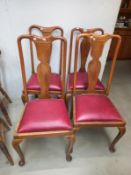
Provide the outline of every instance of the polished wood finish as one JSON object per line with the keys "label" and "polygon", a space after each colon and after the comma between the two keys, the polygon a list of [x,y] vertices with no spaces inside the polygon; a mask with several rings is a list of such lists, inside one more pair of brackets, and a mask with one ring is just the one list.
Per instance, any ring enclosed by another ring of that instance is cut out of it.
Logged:
{"label": "polished wood finish", "polygon": [[[42,99],[49,98],[50,96],[50,92],[48,91],[49,83],[50,85],[50,80],[51,68],[49,64],[50,57],[51,43],[56,40],[61,40],[62,42],[62,46],[64,50],[63,55],[64,56],[63,63],[63,71],[64,77],[65,79],[66,51],[66,39],[62,37],[54,37],[50,35],[51,36],[41,37],[30,35],[23,35],[18,38],[18,44],[20,53],[21,61],[23,60],[23,56],[22,52],[21,41],[24,39],[28,39],[35,44],[37,52],[37,56],[40,62],[38,66],[37,67],[37,74],[39,83],[41,87],[39,98]],[[49,137],[62,136],[66,137],[68,141],[68,145],[66,151],[66,160],[69,161],[72,159],[71,154],[73,150],[73,143],[75,142],[75,138],[73,130],[69,130],[51,131],[34,132],[24,133],[19,133],[18,130],[19,126],[23,116],[23,113],[21,119],[19,122],[15,131],[13,140],[12,144],[14,148],[18,154],[20,158],[19,165],[22,166],[25,164],[25,159],[23,154],[20,148],[20,144],[25,139],[30,138],[45,137]],[[65,86],[63,81],[63,87]],[[45,52],[43,52],[43,47],[44,49]]]}
{"label": "polished wood finish", "polygon": [[[59,26],[46,27],[37,25],[33,24],[35,25],[31,25],[29,28],[29,35],[35,34],[36,35],[38,35],[38,33],[36,34],[36,31],[40,32],[41,36],[44,36],[42,37],[53,35],[54,32],[58,31],[59,33],[58,37],[59,36],[62,36],[63,37],[64,32],[62,28]],[[34,63],[33,46],[31,40],[30,42],[30,46],[31,60],[32,74],[36,73],[35,72]],[[62,43],[61,41],[60,50],[60,61],[59,68],[59,72],[61,75],[61,70],[62,64],[61,66],[62,62]]]}
{"label": "polished wood finish", "polygon": [[87,90],[81,92],[96,92],[98,93],[95,87],[98,79],[101,66],[100,58],[102,54],[104,47],[105,43],[109,40],[113,38],[115,38],[117,42],[116,45],[116,47],[114,51],[113,59],[110,73],[105,90],[106,91],[100,92],[107,95],[108,95],[110,89],[113,76],[115,66],[117,57],[119,50],[121,42],[121,37],[118,35],[111,35],[107,34],[103,35],[85,34],[79,34],[76,39],[75,56],[74,73],[74,85],[73,92],[75,93],[77,92],[76,85],[77,73],[78,55],[78,48],[80,41],[81,38],[88,38],[90,42],[90,48],[92,60],[89,62],[87,70],[88,74],[88,76],[89,86]]}
{"label": "polished wood finish", "polygon": [[[51,35],[53,38],[53,33],[57,31],[60,33],[56,35],[56,39],[58,37],[63,37],[63,33],[64,33],[62,28],[58,26],[46,27],[41,26],[37,25],[31,25],[29,28],[29,35],[32,35],[37,32],[36,31],[36,30],[41,33],[40,37],[49,37],[50,39]],[[63,65],[64,60],[63,55],[63,46],[62,46],[64,41],[61,39],[59,39],[60,43],[60,50],[59,67],[59,74],[61,81],[62,86],[62,90],[58,91],[50,91],[50,94],[55,95],[59,97],[64,97],[64,85],[65,77],[63,69],[64,66]],[[37,94],[37,95],[41,92],[37,90],[28,90],[26,86],[28,81],[26,79],[25,65],[24,61],[24,57],[22,55],[23,59],[22,61],[20,57],[20,59],[22,74],[23,83],[24,89],[23,88],[22,98],[21,96],[23,103],[24,103],[28,101],[28,94]],[[30,48],[31,60],[32,76],[35,72],[34,63],[33,46],[32,44],[33,42],[31,39],[30,41]],[[49,53],[51,56],[52,49],[52,45],[54,40],[52,40],[50,44],[50,49],[49,48],[48,52],[50,51],[50,53]],[[46,53],[46,48],[43,47],[43,51],[41,51]],[[39,35],[37,34],[34,35]],[[19,50],[20,52],[20,49]]]}
{"label": "polished wood finish", "polygon": [[[86,92],[86,91],[90,92],[94,92],[94,85],[96,85],[97,79],[98,81],[99,73],[101,68],[101,64],[99,60],[99,59],[101,56],[103,50],[104,44],[105,46],[106,41],[114,39],[116,41],[114,47],[112,55],[112,62],[108,79],[105,85],[105,89],[101,90],[95,89],[96,92],[97,90],[97,93],[102,94],[108,95],[110,90],[114,72],[116,63],[116,61],[121,43],[121,37],[118,35],[107,35],[109,34],[93,35],[92,31],[88,33],[86,32],[77,36],[75,44],[75,48],[74,65],[74,86],[73,88],[75,89],[71,90],[67,89],[66,98],[67,105],[69,99],[72,95],[73,93],[78,94],[82,94]],[[78,63],[78,59],[79,53],[84,56],[80,59],[84,58],[81,65],[82,68],[79,69],[79,71],[83,71],[87,70],[88,74],[90,74],[92,70],[93,72],[92,76],[91,76],[88,75],[88,81],[90,81],[88,90],[82,89],[77,89],[76,86],[77,77]],[[87,58],[89,52],[91,52],[91,55],[94,59],[89,63],[87,68],[82,64],[85,64],[85,58]],[[94,53],[92,48],[91,47],[97,47],[99,51],[99,52]],[[69,54],[69,64],[70,64],[71,62],[72,48]],[[69,65],[68,66],[68,77],[69,77],[71,65]],[[86,47],[83,43],[86,41],[86,44],[88,40],[88,45],[89,47]],[[91,38],[92,36],[94,40],[95,38],[95,42],[93,42]],[[92,81],[91,82],[91,77],[94,80]],[[81,47],[78,46],[81,44]],[[72,39],[72,35],[71,33],[71,37]],[[71,38],[71,42],[72,44],[72,40]],[[98,30],[97,28],[96,31]],[[80,41],[82,40],[83,42]],[[94,46],[92,45],[95,44]],[[82,51],[83,49],[83,53]],[[95,69],[95,73],[94,71]]]}
{"label": "polished wood finish", "polygon": [[5,130],[4,126],[7,126],[5,127],[9,129],[5,122],[3,121],[5,120],[0,119],[0,147],[1,151],[2,151],[10,163],[11,165],[15,165],[14,164],[13,160],[6,146],[5,141]]}
{"label": "polished wood finish", "polygon": [[[77,59],[79,59],[78,58],[77,54],[78,54],[78,52],[77,50],[75,54],[75,58],[74,65],[72,62],[72,53],[74,46],[73,47],[73,42],[75,38],[75,36],[78,36],[78,34],[84,34],[99,33],[100,35],[104,34],[104,30],[101,28],[86,29],[78,27],[71,29],[70,40],[70,45],[69,54],[68,71],[68,79],[71,72],[71,65],[73,64],[74,66],[74,71],[73,69],[74,77],[74,81],[76,81],[77,77],[77,64],[78,60],[77,61],[76,58],[77,57]],[[81,40],[80,47],[80,60],[81,64],[79,70],[79,72],[86,72],[86,68],[85,67],[88,57],[90,50],[90,43],[89,39],[85,37],[86,38],[81,38],[82,42]],[[66,102],[68,106],[68,101],[71,96],[73,91],[68,89],[68,88],[67,86],[66,101]],[[83,93],[84,91],[84,89],[76,89],[77,93]],[[75,85],[75,82],[74,83]]]}
{"label": "polished wood finish", "polygon": [[[79,34],[76,39],[75,58],[75,72],[76,70],[78,53],[78,49],[79,43],[81,38],[85,37],[89,39],[90,43],[91,53],[91,58],[92,58],[88,65],[88,82],[89,84],[88,89],[83,93],[86,94],[90,94],[88,93],[100,95],[99,94],[95,87],[96,87],[96,85],[99,74],[101,67],[100,58],[102,54],[105,43],[109,40],[113,38],[115,38],[117,41],[116,49],[114,52],[114,54],[113,65],[111,69],[111,73],[107,84],[106,93],[102,95],[108,95],[110,90],[110,85],[112,80],[114,68],[116,60],[120,46],[121,41],[121,37],[118,35],[111,35],[107,34],[103,35],[87,34]],[[115,150],[115,145],[118,141],[124,134],[126,130],[125,125],[126,124],[124,120],[123,121],[107,122],[97,122],[93,121],[89,122],[76,122],[74,117],[73,117],[73,121],[76,132],[77,131],[84,127],[117,127],[119,131],[118,135],[115,138],[109,147],[110,151],[114,152]],[[76,116],[75,115],[76,110],[75,107],[75,95],[73,98],[73,116]],[[74,78],[74,85],[73,94],[76,95],[76,90],[75,86],[76,80],[76,75]]]}
{"label": "polished wood finish", "polygon": [[[69,55],[68,70],[68,74],[69,74],[71,70],[72,58],[73,42],[75,35],[81,34],[84,33],[93,33],[100,32],[100,34],[104,34],[104,30],[101,28],[86,29],[78,27],[75,27],[77,28],[73,28],[71,31],[70,38],[70,44]],[[80,56],[81,62],[81,66],[79,71],[83,71],[84,70],[85,72],[85,64],[89,53],[90,45],[90,41],[89,43],[88,39],[84,38],[86,39],[83,39],[80,46],[81,48],[81,53],[80,51],[81,57]]]}
{"label": "polished wood finish", "polygon": [[90,44],[89,40],[85,39],[84,38],[80,46],[81,54],[81,65],[79,71],[82,72],[86,72],[85,67],[86,62],[88,54],[89,54],[90,48]]}

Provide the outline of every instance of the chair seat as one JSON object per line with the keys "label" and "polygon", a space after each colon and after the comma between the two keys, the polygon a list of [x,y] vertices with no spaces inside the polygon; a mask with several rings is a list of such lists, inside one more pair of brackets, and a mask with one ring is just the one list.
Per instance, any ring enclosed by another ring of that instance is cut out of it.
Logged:
{"label": "chair seat", "polygon": [[119,122],[123,121],[122,117],[121,116],[115,107],[109,99],[109,98],[103,95],[80,95],[75,97],[75,113],[76,113],[75,117],[75,121],[78,122],[113,122]]}
{"label": "chair seat", "polygon": [[63,99],[37,99],[31,101],[26,105],[24,113],[21,121],[17,132],[21,133],[30,132],[35,132],[50,131],[69,130],[73,129],[72,128],[68,114],[65,104]]}
{"label": "chair seat", "polygon": [[[49,90],[54,91],[61,91],[62,89],[60,78],[59,74],[53,73],[51,75],[51,80],[49,88]],[[30,78],[27,84],[27,89],[30,90],[40,90],[40,86],[38,82],[37,75],[35,72]]]}
{"label": "chair seat", "polygon": [[[77,78],[76,85],[76,89],[87,89],[88,87],[88,79],[87,72],[77,72]],[[70,73],[69,76],[68,83],[67,88],[68,86],[68,90],[72,90],[73,89],[74,77],[74,73]],[[99,90],[104,90],[105,89],[104,86],[100,80],[99,79],[96,85],[96,89]]]}

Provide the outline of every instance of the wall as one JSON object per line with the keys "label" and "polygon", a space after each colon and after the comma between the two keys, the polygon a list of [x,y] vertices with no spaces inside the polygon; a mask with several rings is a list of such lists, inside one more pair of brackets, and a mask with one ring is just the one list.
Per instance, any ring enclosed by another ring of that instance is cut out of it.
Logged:
{"label": "wall", "polygon": [[[20,97],[22,88],[22,84],[21,77],[19,60],[16,40],[18,35],[22,34],[27,32],[28,27],[32,24],[37,24],[47,26],[58,25],[63,27],[65,32],[65,37],[69,38],[70,31],[73,27],[80,26],[86,28],[98,27],[102,27],[108,34],[113,32],[121,0],[0,0],[0,25],[1,23],[0,32],[0,49],[2,50],[2,54],[0,57],[0,62],[1,80],[4,87],[12,98],[15,99]],[[108,48],[107,47],[103,56],[101,60],[102,62],[102,66],[101,77],[103,72],[107,54]],[[56,64],[53,65],[55,70]]]}

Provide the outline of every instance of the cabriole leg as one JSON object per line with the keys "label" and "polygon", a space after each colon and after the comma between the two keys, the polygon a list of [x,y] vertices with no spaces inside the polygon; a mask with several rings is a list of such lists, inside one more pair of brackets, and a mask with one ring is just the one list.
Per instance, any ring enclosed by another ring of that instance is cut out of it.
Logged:
{"label": "cabriole leg", "polygon": [[22,166],[25,164],[25,159],[23,154],[19,145],[23,140],[24,139],[15,139],[15,137],[12,143],[12,144],[14,148],[18,154],[20,158],[19,165]]}
{"label": "cabriole leg", "polygon": [[126,132],[126,128],[124,127],[118,127],[119,132],[111,144],[109,148],[109,149],[111,152],[115,152],[115,145],[125,133]]}

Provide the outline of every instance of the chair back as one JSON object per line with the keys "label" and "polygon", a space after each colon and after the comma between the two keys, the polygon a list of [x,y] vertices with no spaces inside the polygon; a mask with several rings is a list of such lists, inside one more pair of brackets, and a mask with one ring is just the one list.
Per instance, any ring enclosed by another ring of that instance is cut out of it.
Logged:
{"label": "chair back", "polygon": [[37,54],[37,57],[40,63],[38,64],[37,69],[37,73],[38,79],[41,89],[40,94],[40,98],[47,98],[50,96],[49,93],[50,77],[51,74],[50,59],[52,47],[52,43],[55,41],[61,41],[62,45],[62,67],[61,71],[62,71],[61,75],[62,83],[62,96],[64,97],[65,78],[66,68],[66,51],[67,43],[65,38],[60,36],[59,37],[55,37],[50,35],[44,37],[40,37],[35,35],[23,35],[19,36],[17,41],[18,43],[19,56],[20,58],[21,67],[23,82],[23,88],[25,92],[26,93],[27,93],[26,82],[26,73],[25,68],[23,51],[22,46],[22,40],[27,39],[35,45]]}
{"label": "chair back", "polygon": [[[31,25],[29,28],[29,35],[36,34],[34,35],[39,35],[35,33],[34,34],[34,30],[40,32],[43,37],[49,36],[54,34],[53,33],[53,32],[58,31],[59,31],[60,34],[57,36],[61,36],[63,37],[64,32],[62,28],[59,26],[43,27],[44,26],[35,25]],[[30,48],[31,62],[32,74],[35,73],[34,62],[33,46],[31,40],[30,42]],[[59,64],[59,74],[61,74],[62,58],[62,43],[61,41],[60,48],[60,57],[59,61],[60,59]]]}
{"label": "chair back", "polygon": [[[77,34],[82,34],[82,33],[84,34],[100,32],[100,34],[104,34],[104,30],[101,28],[86,29],[77,27],[75,28],[74,28],[71,30],[70,39],[69,57],[68,68],[68,74],[70,73],[71,69],[71,64],[73,64],[72,62],[72,58],[73,42],[74,38],[76,34],[79,35]],[[83,38],[80,44],[80,61],[81,63],[80,67],[79,72],[85,72],[85,66],[88,56],[90,48],[90,41],[89,43],[88,38]]]}
{"label": "chair back", "polygon": [[83,40],[87,38],[90,43],[90,50],[91,60],[88,65],[87,70],[87,76],[88,88],[83,92],[88,93],[97,93],[99,92],[96,90],[96,86],[101,68],[101,64],[100,59],[102,55],[103,51],[105,45],[108,40],[112,40],[114,37],[116,40],[116,46],[114,50],[114,53],[111,68],[108,81],[107,82],[106,87],[104,92],[102,92],[100,91],[99,93],[104,93],[108,96],[111,85],[112,80],[115,66],[117,57],[119,50],[121,42],[121,37],[118,35],[109,35],[111,34],[98,35],[90,33],[83,33],[79,35],[78,35],[76,39],[75,50],[75,56],[74,61],[75,59],[74,68],[74,79],[73,90],[73,94],[77,93],[76,92],[76,88],[77,72],[78,61],[79,47],[82,38]]}

